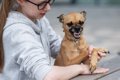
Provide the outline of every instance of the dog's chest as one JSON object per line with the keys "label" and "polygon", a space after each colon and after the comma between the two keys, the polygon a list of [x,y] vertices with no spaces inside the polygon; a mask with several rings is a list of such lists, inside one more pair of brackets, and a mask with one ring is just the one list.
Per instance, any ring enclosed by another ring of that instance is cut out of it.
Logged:
{"label": "dog's chest", "polygon": [[73,42],[69,45],[71,46],[68,46],[69,51],[68,49],[67,51],[69,52],[67,55],[71,56],[72,59],[76,58],[74,59],[79,58],[81,59],[81,60],[87,56],[87,46],[86,48],[85,44],[78,42]]}
{"label": "dog's chest", "polygon": [[74,53],[79,53],[80,55],[80,43],[78,42],[73,42],[71,48],[72,46],[71,52]]}

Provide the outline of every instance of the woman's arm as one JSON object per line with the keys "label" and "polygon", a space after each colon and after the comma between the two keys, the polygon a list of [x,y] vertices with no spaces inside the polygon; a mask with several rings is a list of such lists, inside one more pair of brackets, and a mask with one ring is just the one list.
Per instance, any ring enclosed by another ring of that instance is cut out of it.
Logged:
{"label": "woman's arm", "polygon": [[[91,74],[90,69],[89,71],[89,66],[87,65],[81,64],[79,65],[73,65],[64,67],[54,66],[53,67],[51,71],[47,74],[44,80],[68,80],[80,74]],[[107,68],[100,68],[100,67],[96,69],[92,74],[105,73],[109,71],[109,69]]]}
{"label": "woman's arm", "polygon": [[52,70],[48,73],[44,80],[68,80],[80,74],[90,74],[89,67],[86,65],[80,64],[82,65],[74,65],[63,67],[57,66],[53,66]]}

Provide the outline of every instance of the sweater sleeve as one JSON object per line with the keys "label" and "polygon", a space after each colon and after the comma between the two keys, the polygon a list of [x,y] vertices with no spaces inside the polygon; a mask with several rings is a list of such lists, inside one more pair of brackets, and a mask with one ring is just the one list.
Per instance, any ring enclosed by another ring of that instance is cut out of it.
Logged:
{"label": "sweater sleeve", "polygon": [[[8,31],[8,36],[5,37],[8,38],[9,38],[9,42],[13,50],[12,49],[13,53],[12,56],[14,59],[17,65],[18,64],[20,67],[20,71],[22,71],[32,79],[40,80],[44,80],[44,78],[51,69],[52,67],[53,66],[49,65],[48,54],[46,54],[41,43],[36,37],[37,37],[36,34],[33,29],[28,26],[21,24],[17,24],[17,27],[18,28],[10,26],[12,27],[12,30],[9,30],[9,27],[7,31]],[[10,31],[10,35],[9,33]]]}
{"label": "sweater sleeve", "polygon": [[50,45],[52,56],[53,57],[55,58],[59,52],[60,50],[60,49],[62,38],[58,35],[56,33],[51,26],[47,18],[45,16],[44,19],[48,29],[48,34],[47,32],[48,36],[48,39],[50,43]]}

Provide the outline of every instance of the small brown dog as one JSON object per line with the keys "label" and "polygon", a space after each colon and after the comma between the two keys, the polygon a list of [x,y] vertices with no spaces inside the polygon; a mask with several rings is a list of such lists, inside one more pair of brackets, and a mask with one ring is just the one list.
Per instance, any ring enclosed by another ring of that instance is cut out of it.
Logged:
{"label": "small brown dog", "polygon": [[98,51],[105,52],[103,53],[108,53],[108,50],[103,48],[94,48],[92,52],[91,58],[89,58],[88,53],[88,49],[89,45],[87,44],[85,39],[84,38],[82,32],[83,34],[83,28],[84,28],[83,26],[86,19],[86,12],[84,11],[80,11],[82,12],[76,13],[77,12],[70,13],[66,15],[61,15],[58,17],[60,22],[64,25],[63,26],[65,34],[64,38],[61,45],[60,53],[57,57],[55,61],[55,65],[64,66],[75,64],[79,64],[81,63],[88,64],[90,68],[91,73],[92,72],[96,69],[98,60]]}

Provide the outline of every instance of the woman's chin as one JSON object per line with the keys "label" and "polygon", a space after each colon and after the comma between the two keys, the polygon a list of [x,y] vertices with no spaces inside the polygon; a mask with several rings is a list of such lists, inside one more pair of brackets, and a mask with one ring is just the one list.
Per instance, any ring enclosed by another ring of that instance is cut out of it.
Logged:
{"label": "woman's chin", "polygon": [[41,15],[36,18],[39,19],[40,19],[44,17],[46,15]]}

